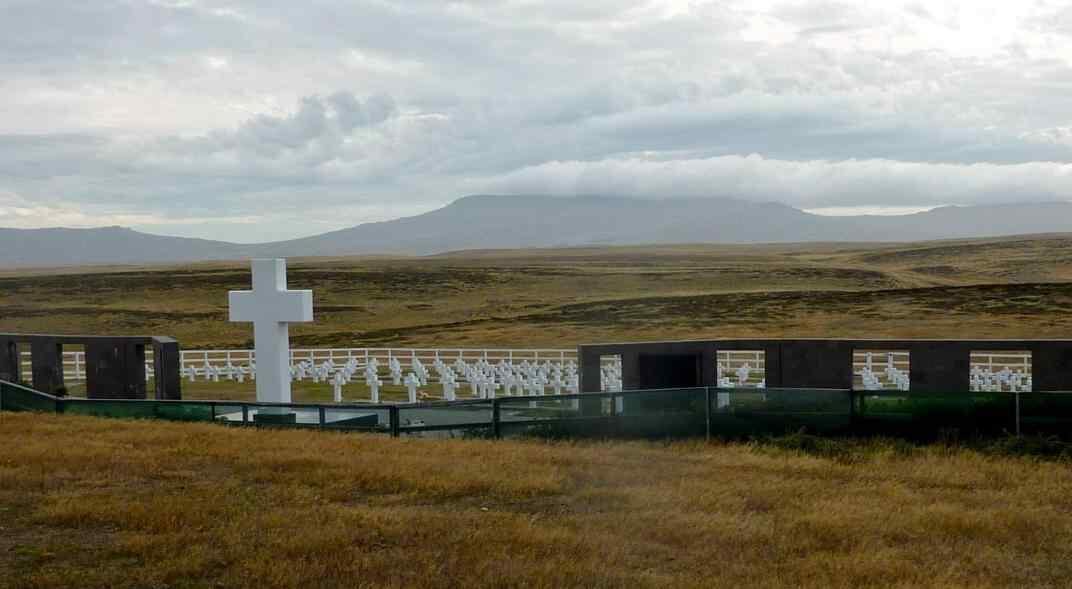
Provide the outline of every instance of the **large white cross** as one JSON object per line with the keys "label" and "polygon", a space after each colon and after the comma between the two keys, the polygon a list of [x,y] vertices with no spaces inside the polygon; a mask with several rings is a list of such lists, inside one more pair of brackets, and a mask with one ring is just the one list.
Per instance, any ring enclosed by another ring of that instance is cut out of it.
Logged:
{"label": "large white cross", "polygon": [[252,291],[229,291],[229,321],[234,322],[253,322],[256,368],[256,390],[258,402],[291,403],[289,336],[288,324],[294,322],[309,322],[313,320],[312,291],[308,290],[291,291],[286,289],[286,261],[282,259],[253,259],[252,264]]}

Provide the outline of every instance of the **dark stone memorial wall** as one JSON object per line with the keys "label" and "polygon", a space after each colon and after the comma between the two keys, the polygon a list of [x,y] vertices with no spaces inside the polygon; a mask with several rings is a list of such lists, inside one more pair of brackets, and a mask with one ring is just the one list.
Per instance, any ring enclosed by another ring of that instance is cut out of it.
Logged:
{"label": "dark stone memorial wall", "polygon": [[[118,337],[22,334],[0,334],[0,380],[11,382],[27,381],[36,390],[51,394],[63,394],[64,387],[63,346],[81,346],[85,351],[86,397],[98,399],[145,399],[147,395],[145,359],[147,350],[152,349],[155,392],[156,399],[181,399],[180,349],[177,340],[166,337]],[[20,345],[31,352],[31,375],[22,374],[19,355]]]}
{"label": "dark stone memorial wall", "polygon": [[716,360],[719,351],[758,350],[765,352],[765,379],[767,387],[851,389],[853,385],[853,352],[859,350],[907,351],[910,355],[910,392],[967,392],[970,387],[970,356],[972,352],[1030,351],[1032,358],[1032,383],[1035,391],[1072,391],[1072,340],[928,340],[798,339],[760,340],[720,340],[582,345],[578,348],[581,388],[584,392],[600,391],[600,357],[610,355],[621,356],[623,388],[629,390],[691,386],[713,386],[717,385]]}
{"label": "dark stone memorial wall", "polygon": [[62,356],[62,344],[51,338],[36,338],[30,341],[32,378],[31,385],[35,390],[46,392],[58,392],[63,390],[64,384],[64,378]]}
{"label": "dark stone memorial wall", "polygon": [[0,380],[11,382],[19,382],[21,379],[21,369],[19,359],[19,353],[18,342],[10,340],[6,340],[0,339]]}

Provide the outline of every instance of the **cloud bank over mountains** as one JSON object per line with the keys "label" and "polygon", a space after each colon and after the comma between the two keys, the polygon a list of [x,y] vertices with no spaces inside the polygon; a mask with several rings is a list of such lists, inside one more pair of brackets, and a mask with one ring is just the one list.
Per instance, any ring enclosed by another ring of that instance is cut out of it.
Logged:
{"label": "cloud bank over mountains", "polygon": [[1072,8],[1062,1],[842,3],[822,0],[700,2],[673,1],[435,2],[321,2],[164,0],[75,2],[9,2],[0,21],[0,126],[0,227],[127,225],[154,232],[245,241],[283,239],[422,212],[471,193],[610,194],[657,198],[710,196],[781,202],[798,207],[916,207],[1072,200],[1072,116],[1065,103],[1072,81]]}

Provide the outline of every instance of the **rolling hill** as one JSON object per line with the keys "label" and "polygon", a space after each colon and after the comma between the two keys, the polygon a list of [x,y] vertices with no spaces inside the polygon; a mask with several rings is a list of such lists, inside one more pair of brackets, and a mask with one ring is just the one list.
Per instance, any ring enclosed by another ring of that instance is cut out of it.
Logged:
{"label": "rolling hill", "polygon": [[422,255],[469,249],[525,248],[601,245],[695,243],[748,243],[909,241],[1047,233],[1072,232],[1072,203],[1048,203],[938,208],[927,212],[897,216],[819,216],[779,203],[758,203],[724,198],[647,200],[608,196],[559,197],[478,195],[461,198],[444,207],[420,215],[358,226],[300,239],[252,245],[154,235],[119,227],[84,229],[0,229],[0,267],[172,262],[245,258],[252,256],[329,256],[359,254],[399,254]]}

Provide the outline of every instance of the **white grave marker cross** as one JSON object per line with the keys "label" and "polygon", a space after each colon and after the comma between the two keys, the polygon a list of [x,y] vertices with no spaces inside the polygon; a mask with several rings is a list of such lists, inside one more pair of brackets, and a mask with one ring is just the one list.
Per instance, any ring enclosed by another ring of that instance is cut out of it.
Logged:
{"label": "white grave marker cross", "polygon": [[252,264],[252,291],[230,291],[229,296],[229,321],[234,322],[252,322],[254,326],[254,336],[256,367],[256,389],[258,402],[291,403],[289,336],[289,323],[313,321],[312,290],[286,290],[286,263],[284,259],[253,259]]}

